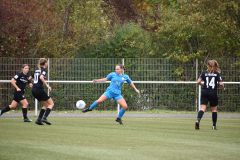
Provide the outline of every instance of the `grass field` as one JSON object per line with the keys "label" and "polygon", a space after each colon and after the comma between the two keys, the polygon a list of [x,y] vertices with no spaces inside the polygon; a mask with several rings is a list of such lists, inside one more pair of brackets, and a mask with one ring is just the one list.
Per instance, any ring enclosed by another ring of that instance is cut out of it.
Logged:
{"label": "grass field", "polygon": [[238,160],[240,156],[240,119],[219,119],[219,130],[215,131],[211,129],[211,119],[207,118],[203,119],[201,126],[201,130],[197,131],[194,130],[194,119],[188,118],[124,118],[124,127],[115,123],[113,118],[49,118],[55,124],[51,126],[38,126],[33,123],[23,123],[20,118],[0,118],[0,160],[189,160],[207,159],[210,160]]}

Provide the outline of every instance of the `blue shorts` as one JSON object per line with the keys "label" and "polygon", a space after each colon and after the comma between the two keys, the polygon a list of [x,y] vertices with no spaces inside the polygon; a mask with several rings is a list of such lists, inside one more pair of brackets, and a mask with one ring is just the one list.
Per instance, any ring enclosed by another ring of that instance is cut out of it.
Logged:
{"label": "blue shorts", "polygon": [[115,101],[119,101],[118,100],[123,98],[124,97],[120,94],[116,94],[110,91],[105,91],[104,94],[108,99],[112,99],[112,97]]}

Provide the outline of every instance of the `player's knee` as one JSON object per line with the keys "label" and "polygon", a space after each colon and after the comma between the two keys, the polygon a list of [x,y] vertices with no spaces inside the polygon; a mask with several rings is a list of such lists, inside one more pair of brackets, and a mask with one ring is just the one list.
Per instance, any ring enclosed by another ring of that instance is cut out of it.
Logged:
{"label": "player's knee", "polygon": [[217,112],[217,108],[212,108],[212,112]]}
{"label": "player's knee", "polygon": [[201,106],[201,109],[200,110],[204,112],[206,111],[206,106]]}
{"label": "player's knee", "polygon": [[48,105],[48,108],[52,109],[54,107],[54,103],[50,103],[52,104]]}
{"label": "player's knee", "polygon": [[128,109],[128,106],[126,105],[121,107],[126,110]]}
{"label": "player's knee", "polygon": [[12,111],[12,109],[16,109],[16,106],[10,105],[9,106],[9,107]]}
{"label": "player's knee", "polygon": [[29,103],[28,102],[24,104],[23,107],[24,108],[28,108]]}

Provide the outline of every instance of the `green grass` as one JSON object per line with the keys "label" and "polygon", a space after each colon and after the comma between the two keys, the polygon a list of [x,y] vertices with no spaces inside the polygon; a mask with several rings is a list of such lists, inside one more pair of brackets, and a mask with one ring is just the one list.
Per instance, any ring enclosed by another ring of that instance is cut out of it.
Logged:
{"label": "green grass", "polygon": [[38,126],[33,123],[23,123],[20,118],[0,118],[0,160],[161,160],[200,160],[204,159],[213,160],[235,160],[239,159],[240,153],[240,119],[219,119],[219,130],[215,131],[211,130],[211,120],[206,118],[202,120],[201,130],[195,131],[193,127],[194,119],[162,118],[146,118],[124,118],[125,126],[116,125],[113,118],[49,118],[55,124],[51,126]]}

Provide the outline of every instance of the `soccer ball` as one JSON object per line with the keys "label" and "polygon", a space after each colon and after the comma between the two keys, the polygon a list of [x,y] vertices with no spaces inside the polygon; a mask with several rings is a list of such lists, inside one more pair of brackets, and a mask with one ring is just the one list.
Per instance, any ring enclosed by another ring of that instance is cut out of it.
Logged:
{"label": "soccer ball", "polygon": [[78,100],[76,103],[76,108],[80,109],[84,109],[86,105],[86,103],[82,100]]}

